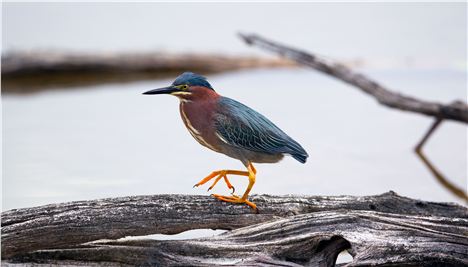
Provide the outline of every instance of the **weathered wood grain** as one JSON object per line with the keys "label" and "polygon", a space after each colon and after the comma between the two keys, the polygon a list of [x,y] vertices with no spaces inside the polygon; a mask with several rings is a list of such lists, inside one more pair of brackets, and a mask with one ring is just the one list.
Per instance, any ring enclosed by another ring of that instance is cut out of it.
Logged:
{"label": "weathered wood grain", "polygon": [[[133,265],[188,265],[206,266],[223,259],[234,264],[271,264],[276,261],[289,264],[323,263],[322,267],[329,266],[339,252],[349,247],[359,263],[378,259],[369,256],[375,252],[387,265],[399,252],[411,253],[424,247],[429,256],[418,256],[410,261],[416,263],[420,259],[430,262],[443,260],[447,263],[461,264],[460,249],[467,246],[466,240],[468,213],[466,208],[455,204],[426,202],[405,198],[391,192],[380,195],[362,197],[344,196],[331,197],[321,196],[251,196],[258,205],[261,213],[255,214],[245,207],[217,201],[205,196],[171,195],[141,196],[73,202],[2,212],[2,258],[10,261],[64,263],[71,261],[79,265],[100,262],[114,265],[118,263]],[[213,238],[185,241],[136,241],[82,244],[101,239],[115,239],[131,235],[173,234],[192,229],[207,229],[239,229]],[[450,258],[447,251],[437,248],[443,245],[454,253]],[[426,243],[421,243],[416,239],[407,237],[415,235]]]}
{"label": "weathered wood grain", "polygon": [[468,219],[431,216],[401,215],[371,211],[357,211],[337,210],[316,212],[286,218],[238,229],[212,238],[164,241],[150,240],[124,241],[107,241],[73,247],[68,249],[42,250],[14,257],[10,262],[21,261],[55,264],[70,264],[86,266],[90,263],[102,263],[109,266],[123,265],[136,266],[216,266],[220,265],[239,266],[334,266],[338,253],[347,249],[353,257],[353,261],[343,266],[466,266],[468,262]]}

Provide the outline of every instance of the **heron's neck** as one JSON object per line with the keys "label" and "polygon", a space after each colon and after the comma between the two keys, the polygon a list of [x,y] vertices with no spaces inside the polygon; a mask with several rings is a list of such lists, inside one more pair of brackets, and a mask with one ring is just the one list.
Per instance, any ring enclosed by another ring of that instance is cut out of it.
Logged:
{"label": "heron's neck", "polygon": [[217,102],[210,99],[204,99],[206,100],[188,101],[180,101],[180,114],[183,121],[186,127],[192,136],[201,144],[213,150],[218,151],[215,145],[214,146],[212,141],[214,138],[214,134],[211,130],[214,128],[213,120],[216,108],[217,108]]}
{"label": "heron's neck", "polygon": [[194,86],[190,88],[190,94],[183,94],[179,96],[178,94],[178,96],[181,101],[182,102],[186,102],[186,103],[190,102],[201,103],[206,102],[215,101],[221,96],[218,94],[213,90],[205,87],[199,86]]}

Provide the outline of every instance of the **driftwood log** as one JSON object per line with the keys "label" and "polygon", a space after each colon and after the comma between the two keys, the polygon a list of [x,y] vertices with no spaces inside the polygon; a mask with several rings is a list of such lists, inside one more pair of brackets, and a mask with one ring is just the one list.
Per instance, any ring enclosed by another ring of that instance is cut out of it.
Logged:
{"label": "driftwood log", "polygon": [[[261,213],[255,214],[245,207],[217,201],[207,196],[170,195],[140,196],[74,202],[7,211],[2,213],[2,257],[4,266],[32,266],[39,263],[84,266],[212,266],[220,265],[234,266],[334,266],[338,254],[346,249],[353,257],[352,262],[341,264],[347,266],[466,266],[468,262],[468,209],[457,204],[426,202],[399,196],[391,191],[382,195],[361,197],[349,196],[251,196],[258,205]],[[137,236],[153,234],[175,234],[192,229],[224,229],[232,231],[214,237],[185,240],[115,240],[127,236]]]}
{"label": "driftwood log", "polygon": [[212,73],[249,68],[266,68],[292,66],[296,64],[288,60],[242,56],[231,56],[218,54],[188,53],[179,54],[158,52],[136,53],[78,53],[33,51],[10,53],[2,56],[2,92],[7,93],[28,93],[45,88],[83,86],[112,82],[127,82],[145,79],[167,78],[179,75],[182,71],[189,71],[203,73]]}

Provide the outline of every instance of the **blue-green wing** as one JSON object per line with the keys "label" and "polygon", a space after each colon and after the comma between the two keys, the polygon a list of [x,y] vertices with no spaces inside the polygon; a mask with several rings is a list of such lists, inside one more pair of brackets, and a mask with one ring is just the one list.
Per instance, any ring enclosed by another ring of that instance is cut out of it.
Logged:
{"label": "blue-green wing", "polygon": [[290,154],[299,161],[304,162],[308,156],[305,150],[295,141],[264,116],[252,109],[230,98],[221,97],[215,119],[217,134],[221,136],[224,142],[236,147],[252,151],[270,154],[281,153],[285,153]]}

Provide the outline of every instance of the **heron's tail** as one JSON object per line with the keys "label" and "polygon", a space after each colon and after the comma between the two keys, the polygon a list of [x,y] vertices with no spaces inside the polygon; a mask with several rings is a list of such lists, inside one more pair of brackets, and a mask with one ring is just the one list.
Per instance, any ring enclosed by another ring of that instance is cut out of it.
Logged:
{"label": "heron's tail", "polygon": [[291,154],[292,157],[298,161],[302,163],[306,163],[307,158],[308,156],[308,154]]}
{"label": "heron's tail", "polygon": [[302,146],[294,140],[290,139],[287,145],[287,146],[290,150],[289,154],[295,159],[300,162],[303,163],[305,163],[309,155],[308,154]]}

